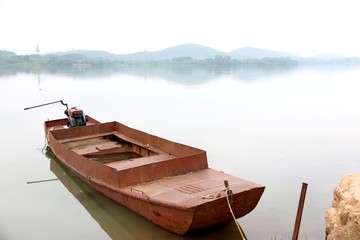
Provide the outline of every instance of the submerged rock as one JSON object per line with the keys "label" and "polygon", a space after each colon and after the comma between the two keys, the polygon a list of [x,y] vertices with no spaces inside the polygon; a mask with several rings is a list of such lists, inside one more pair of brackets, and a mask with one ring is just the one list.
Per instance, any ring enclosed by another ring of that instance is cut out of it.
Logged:
{"label": "submerged rock", "polygon": [[334,190],[334,198],[333,203],[331,208],[326,211],[326,240],[351,240],[360,239],[360,174],[348,174],[343,178],[339,184]]}

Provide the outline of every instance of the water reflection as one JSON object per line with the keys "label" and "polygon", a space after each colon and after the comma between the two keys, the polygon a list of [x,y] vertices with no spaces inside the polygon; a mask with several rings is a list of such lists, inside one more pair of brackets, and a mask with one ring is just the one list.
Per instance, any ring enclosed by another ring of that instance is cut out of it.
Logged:
{"label": "water reflection", "polygon": [[166,67],[162,66],[138,66],[134,67],[112,68],[46,68],[41,70],[39,69],[9,69],[0,68],[0,76],[7,76],[25,73],[28,74],[36,74],[40,76],[42,74],[47,74],[63,76],[81,79],[91,79],[95,80],[101,78],[109,77],[118,75],[123,76],[127,75],[142,78],[159,78],[181,85],[187,86],[204,84],[221,76],[230,75],[236,79],[242,81],[252,81],[266,77],[279,75],[280,74],[288,73],[297,69],[296,67],[286,68],[257,68],[253,67],[235,68],[232,69],[223,67],[197,67],[175,66]]}
{"label": "water reflection", "polygon": [[202,239],[220,239],[226,235],[226,239],[239,239],[239,233],[236,226],[233,222],[228,223],[213,229],[186,236],[179,236],[171,233],[155,225],[141,217],[135,214],[126,208],[100,194],[70,172],[54,155],[50,150],[46,150],[45,153],[50,160],[50,169],[75,198],[81,203],[93,218],[97,221],[104,231],[108,234],[111,239],[163,239],[176,240],[187,239],[191,240]]}

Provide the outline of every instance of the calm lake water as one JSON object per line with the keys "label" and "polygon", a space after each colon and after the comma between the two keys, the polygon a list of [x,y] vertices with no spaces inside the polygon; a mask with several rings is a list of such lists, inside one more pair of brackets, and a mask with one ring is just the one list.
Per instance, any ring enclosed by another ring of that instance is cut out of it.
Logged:
{"label": "calm lake water", "polygon": [[[248,215],[238,220],[250,240],[268,239],[276,235],[277,239],[291,239],[302,182],[309,183],[302,220],[299,239],[325,239],[325,211],[331,206],[333,189],[348,172],[360,173],[360,69],[353,68],[331,69],[317,69],[269,70],[241,70],[233,72],[223,72],[196,70],[190,72],[165,70],[143,72],[70,74],[53,73],[0,75],[1,128],[0,191],[0,239],[215,239],[241,239],[235,225],[231,223],[194,236],[182,237],[170,233],[157,227],[95,192],[69,173],[55,161],[43,154],[42,149],[45,144],[43,129],[43,120],[63,117],[64,107],[60,104],[24,111],[25,107],[62,99],[71,106],[82,107],[85,112],[101,121],[117,120],[127,125],[162,137],[206,150],[210,167],[265,185],[266,189],[262,198],[256,209]],[[42,183],[27,184],[27,182],[55,178],[60,179]]]}

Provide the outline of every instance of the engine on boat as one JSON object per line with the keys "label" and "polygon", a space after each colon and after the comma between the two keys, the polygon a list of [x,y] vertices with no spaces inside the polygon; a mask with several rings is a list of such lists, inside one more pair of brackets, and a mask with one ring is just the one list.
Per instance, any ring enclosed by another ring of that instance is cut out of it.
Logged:
{"label": "engine on boat", "polygon": [[86,122],[86,117],[82,109],[80,109],[76,107],[70,107],[72,108],[68,108],[63,112],[67,115],[68,119],[68,126],[71,127],[85,126],[87,121]]}

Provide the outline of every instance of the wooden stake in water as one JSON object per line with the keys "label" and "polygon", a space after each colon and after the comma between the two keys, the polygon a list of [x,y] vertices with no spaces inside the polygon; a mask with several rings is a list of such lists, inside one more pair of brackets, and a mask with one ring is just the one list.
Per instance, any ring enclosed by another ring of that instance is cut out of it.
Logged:
{"label": "wooden stake in water", "polygon": [[302,215],[305,200],[307,188],[308,183],[302,183],[302,188],[300,196],[299,202],[296,219],[294,227],[293,235],[292,240],[297,240],[298,238],[300,226]]}

